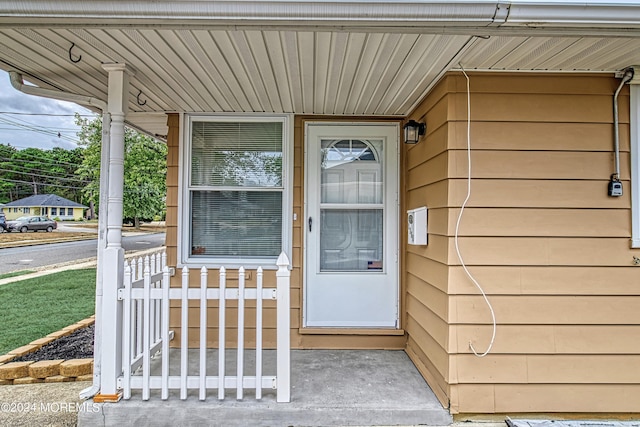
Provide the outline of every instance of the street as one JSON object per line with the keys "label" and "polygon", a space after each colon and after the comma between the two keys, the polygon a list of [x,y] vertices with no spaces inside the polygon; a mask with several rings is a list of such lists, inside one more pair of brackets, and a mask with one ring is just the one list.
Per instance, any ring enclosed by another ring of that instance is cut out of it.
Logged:
{"label": "street", "polygon": [[[97,239],[70,242],[46,244],[12,248],[0,248],[0,274],[16,271],[33,269],[44,266],[65,263],[97,257]],[[123,248],[127,251],[137,251],[162,247],[165,242],[165,233],[156,233],[152,234],[143,234],[128,236],[123,236]]]}

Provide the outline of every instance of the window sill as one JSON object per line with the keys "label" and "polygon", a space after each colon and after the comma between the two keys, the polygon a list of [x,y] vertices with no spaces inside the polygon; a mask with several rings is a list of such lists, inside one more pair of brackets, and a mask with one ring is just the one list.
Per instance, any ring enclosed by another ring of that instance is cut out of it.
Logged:
{"label": "window sill", "polygon": [[260,267],[264,270],[278,270],[278,266],[276,264],[277,258],[266,260],[248,260],[245,262],[233,260],[225,261],[227,260],[198,259],[193,258],[185,260],[187,262],[179,263],[176,268],[179,269],[186,267],[190,269],[199,269],[204,266],[209,270],[218,270],[222,267],[228,270],[238,270],[241,266],[246,270],[256,270]]}
{"label": "window sill", "polygon": [[377,335],[400,336],[405,334],[404,329],[371,329],[343,328],[299,328],[298,332],[302,335]]}

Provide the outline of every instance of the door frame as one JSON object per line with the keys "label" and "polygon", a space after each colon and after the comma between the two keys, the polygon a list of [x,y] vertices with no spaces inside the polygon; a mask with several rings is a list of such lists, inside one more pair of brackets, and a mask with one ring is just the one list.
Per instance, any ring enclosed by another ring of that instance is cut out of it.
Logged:
{"label": "door frame", "polygon": [[[348,330],[354,333],[372,331],[387,331],[391,333],[401,330],[401,315],[400,250],[401,240],[400,191],[401,187],[400,176],[401,152],[400,121],[360,121],[304,120],[302,124],[303,166],[304,172],[302,186],[303,190],[302,231],[302,262],[303,272],[302,277],[303,281],[301,303],[301,330],[314,331],[321,331],[321,333],[343,333]],[[396,195],[392,206],[385,206],[385,210],[394,210],[396,221],[396,229],[385,233],[385,253],[391,263],[395,263],[395,272],[394,276],[396,287],[395,296],[396,312],[395,327],[329,327],[307,326],[306,321],[307,302],[306,298],[309,279],[309,237],[306,226],[307,220],[310,214],[309,209],[309,177],[310,173],[309,154],[309,126],[354,126],[363,127],[370,126],[395,128],[396,141],[395,152],[395,165],[386,165],[394,169],[385,172],[385,187],[387,181],[386,177],[391,176],[395,182],[395,187],[390,190]],[[396,253],[387,250],[388,244],[393,239]]]}

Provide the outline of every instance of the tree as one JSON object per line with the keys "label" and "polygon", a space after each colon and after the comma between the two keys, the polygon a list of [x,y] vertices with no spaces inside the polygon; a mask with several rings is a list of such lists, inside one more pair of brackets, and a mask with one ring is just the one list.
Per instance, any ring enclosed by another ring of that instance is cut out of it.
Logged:
{"label": "tree", "polygon": [[4,203],[18,199],[20,197],[16,197],[18,191],[17,188],[20,183],[17,183],[16,175],[14,172],[14,167],[12,159],[17,149],[8,145],[0,145],[0,203]]}
{"label": "tree", "polygon": [[28,148],[19,150],[9,145],[0,145],[0,202],[12,201],[36,194],[55,194],[82,204],[82,189],[86,185],[75,173],[76,169],[83,159],[83,149],[79,148],[72,150],[67,150],[59,148],[54,148],[50,150],[44,150],[37,148]]}
{"label": "tree", "polygon": [[[164,215],[166,200],[166,163],[167,147],[165,143],[125,127],[124,191],[123,208],[123,218],[133,220],[135,227],[139,228],[141,220],[150,220],[155,217]],[[84,159],[77,172],[82,179],[89,182],[84,189],[84,193],[88,200],[98,207],[99,203],[99,191],[102,123],[101,118],[90,120],[76,116],[76,123],[82,126],[79,135],[81,143],[86,147],[84,151]]]}

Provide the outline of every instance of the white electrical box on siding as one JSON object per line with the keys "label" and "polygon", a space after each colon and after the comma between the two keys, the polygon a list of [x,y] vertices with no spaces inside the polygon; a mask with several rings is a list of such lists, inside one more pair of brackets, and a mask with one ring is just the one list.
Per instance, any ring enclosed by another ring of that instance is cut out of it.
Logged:
{"label": "white electrical box on siding", "polygon": [[428,241],[427,222],[427,207],[420,207],[407,211],[408,231],[408,244],[415,245],[427,245]]}

